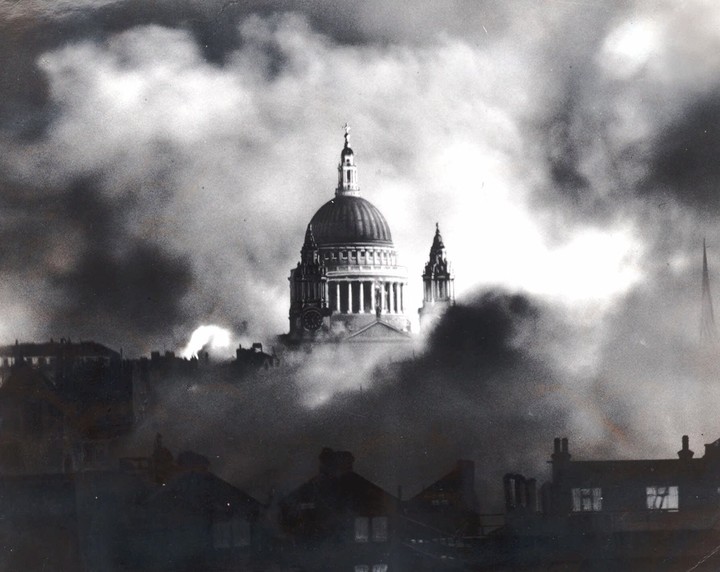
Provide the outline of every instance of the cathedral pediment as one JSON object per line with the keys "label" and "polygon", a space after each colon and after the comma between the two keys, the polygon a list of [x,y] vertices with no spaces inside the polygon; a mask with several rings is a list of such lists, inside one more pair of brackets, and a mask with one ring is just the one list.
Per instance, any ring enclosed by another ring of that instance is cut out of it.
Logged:
{"label": "cathedral pediment", "polygon": [[402,342],[407,342],[411,341],[411,337],[409,333],[399,329],[381,320],[377,320],[358,331],[344,338],[342,342],[391,342],[395,341]]}

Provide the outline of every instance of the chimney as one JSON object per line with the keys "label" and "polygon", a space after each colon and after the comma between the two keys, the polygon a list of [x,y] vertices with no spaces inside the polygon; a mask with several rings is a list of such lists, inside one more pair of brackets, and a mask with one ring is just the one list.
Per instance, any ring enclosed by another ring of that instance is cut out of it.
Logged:
{"label": "chimney", "polygon": [[338,477],[353,471],[354,456],[348,451],[335,451],[327,447],[323,448],[319,456],[319,470],[320,474],[330,477]]}
{"label": "chimney", "polygon": [[515,495],[515,490],[514,475],[509,473],[503,476],[503,483],[505,499],[505,507],[507,512],[511,512],[516,508]]}
{"label": "chimney", "polygon": [[537,494],[537,484],[535,479],[528,479],[526,482],[527,502],[527,506],[530,512],[534,513],[538,511]]}
{"label": "chimney", "polygon": [[525,507],[527,503],[526,492],[526,479],[521,475],[517,474],[514,475],[515,487],[515,501],[516,507]]}
{"label": "chimney", "polygon": [[552,463],[560,463],[569,461],[571,457],[569,453],[568,440],[567,438],[554,438],[554,451],[551,457]]}
{"label": "chimney", "polygon": [[686,434],[682,438],[682,449],[677,453],[680,460],[683,461],[689,461],[694,456],[694,452],[689,449],[689,438]]}
{"label": "chimney", "polygon": [[558,478],[560,470],[570,461],[571,455],[569,454],[568,439],[566,438],[554,438],[554,451],[551,458],[553,477],[554,482]]}
{"label": "chimney", "polygon": [[459,473],[461,481],[461,485],[462,502],[467,510],[477,510],[477,497],[475,491],[475,465],[473,461],[469,460],[457,460],[457,469]]}

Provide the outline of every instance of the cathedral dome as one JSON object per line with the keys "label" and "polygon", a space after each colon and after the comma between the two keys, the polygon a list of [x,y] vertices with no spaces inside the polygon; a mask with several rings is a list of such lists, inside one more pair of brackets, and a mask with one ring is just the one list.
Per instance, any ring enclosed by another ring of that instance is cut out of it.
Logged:
{"label": "cathedral dome", "polygon": [[346,195],[338,195],[320,208],[313,217],[311,221],[312,231],[318,246],[346,244],[359,244],[392,246],[392,237],[387,221],[379,210],[368,201],[358,196]]}

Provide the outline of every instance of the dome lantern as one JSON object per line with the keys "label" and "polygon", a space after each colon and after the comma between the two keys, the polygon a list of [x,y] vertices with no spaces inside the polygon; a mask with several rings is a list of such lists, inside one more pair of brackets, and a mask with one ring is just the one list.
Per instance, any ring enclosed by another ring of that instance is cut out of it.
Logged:
{"label": "dome lantern", "polygon": [[336,189],[336,196],[359,196],[359,189],[357,173],[357,168],[354,161],[354,151],[349,147],[350,127],[347,123],[344,126],[344,146],[341,152],[340,162],[338,166],[338,185]]}

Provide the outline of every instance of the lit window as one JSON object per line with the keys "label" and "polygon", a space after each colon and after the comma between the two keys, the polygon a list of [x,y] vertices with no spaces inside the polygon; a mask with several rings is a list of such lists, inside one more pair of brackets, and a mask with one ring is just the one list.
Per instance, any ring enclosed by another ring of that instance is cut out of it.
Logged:
{"label": "lit window", "polygon": [[388,540],[388,521],[387,517],[374,517],[372,520],[372,540],[375,542],[384,542]]}
{"label": "lit window", "polygon": [[572,490],[573,512],[596,512],[602,510],[602,493],[601,488],[574,488]]}
{"label": "lit window", "polygon": [[387,572],[388,568],[388,564],[374,564],[372,568],[372,572]]}
{"label": "lit window", "polygon": [[656,510],[677,511],[679,507],[679,495],[677,486],[647,486],[646,491],[647,508],[650,510]]}
{"label": "lit window", "polygon": [[369,538],[369,519],[366,517],[356,517],[355,522],[355,542],[368,542]]}

